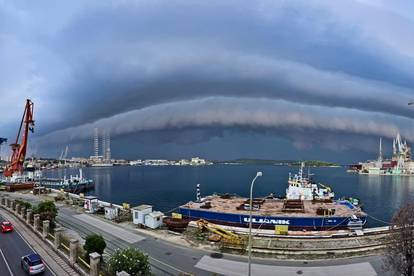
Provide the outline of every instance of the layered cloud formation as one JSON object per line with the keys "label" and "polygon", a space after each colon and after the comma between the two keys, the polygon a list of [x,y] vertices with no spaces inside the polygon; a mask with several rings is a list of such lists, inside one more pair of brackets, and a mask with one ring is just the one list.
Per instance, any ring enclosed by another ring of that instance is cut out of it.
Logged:
{"label": "layered cloud formation", "polygon": [[[0,131],[12,137],[25,98],[32,98],[37,108],[38,133],[35,141],[40,151],[50,151],[50,145],[81,144],[89,141],[93,127],[110,128],[114,139],[144,134],[152,141],[151,134],[161,144],[183,142],[182,136],[170,133],[193,133],[184,139],[186,144],[208,143],[211,138],[224,136],[241,137],[247,133],[257,133],[259,137],[278,136],[288,140],[295,148],[322,147],[339,150],[360,147],[363,139],[391,138],[399,131],[413,142],[412,124],[414,110],[406,104],[414,98],[414,27],[413,4],[404,2],[360,1],[333,2],[319,1],[257,1],[253,2],[227,1],[190,2],[186,1],[74,1],[63,5],[50,2],[32,4],[0,1],[0,58],[3,62],[0,72]],[[327,142],[326,137],[337,142]],[[344,137],[349,137],[350,141],[344,142]]]}

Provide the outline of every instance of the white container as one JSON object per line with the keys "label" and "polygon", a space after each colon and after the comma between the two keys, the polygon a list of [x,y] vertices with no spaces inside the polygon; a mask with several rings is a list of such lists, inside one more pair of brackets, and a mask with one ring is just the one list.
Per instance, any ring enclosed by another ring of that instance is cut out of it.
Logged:
{"label": "white container", "polygon": [[87,213],[95,213],[98,207],[99,202],[97,197],[91,196],[86,196],[84,199],[84,208]]}
{"label": "white container", "polygon": [[114,207],[105,207],[105,218],[111,220],[115,219],[118,215],[118,208]]}
{"label": "white container", "polygon": [[144,225],[145,221],[145,216],[150,213],[152,212],[152,206],[150,205],[142,205],[132,208],[133,216],[133,223],[139,225],[137,224],[141,224]]}
{"label": "white container", "polygon": [[153,229],[159,228],[162,224],[162,219],[164,215],[163,213],[158,211],[155,211],[150,213],[145,216],[145,226],[150,228]]}

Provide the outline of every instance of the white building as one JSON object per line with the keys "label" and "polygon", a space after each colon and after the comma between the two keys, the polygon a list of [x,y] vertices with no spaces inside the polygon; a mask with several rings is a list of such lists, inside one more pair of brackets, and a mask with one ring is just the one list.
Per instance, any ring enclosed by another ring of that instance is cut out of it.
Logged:
{"label": "white building", "polygon": [[152,212],[152,206],[150,205],[142,205],[132,208],[133,216],[133,223],[137,225],[144,225],[145,223],[145,216],[150,213]]}
{"label": "white building", "polygon": [[104,208],[105,210],[105,215],[104,215],[106,219],[112,220],[115,219],[118,215],[118,213],[119,209],[115,207],[111,207],[109,206]]}
{"label": "white building", "polygon": [[193,157],[191,160],[191,165],[204,165],[206,164],[206,160],[204,159],[202,159],[198,157]]}

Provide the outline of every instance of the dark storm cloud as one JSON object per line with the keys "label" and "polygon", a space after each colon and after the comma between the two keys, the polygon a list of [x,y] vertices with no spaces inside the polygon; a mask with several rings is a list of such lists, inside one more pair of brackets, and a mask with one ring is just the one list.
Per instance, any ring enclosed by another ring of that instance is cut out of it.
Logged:
{"label": "dark storm cloud", "polygon": [[[412,113],[405,105],[414,85],[410,74],[395,64],[389,63],[382,54],[372,50],[371,46],[355,43],[360,35],[350,26],[343,26],[335,22],[328,10],[312,7],[302,7],[298,4],[274,6],[277,15],[269,19],[260,12],[260,6],[234,8],[229,4],[192,5],[180,2],[164,6],[161,12],[155,4],[141,4],[134,8],[121,5],[111,9],[105,5],[82,13],[62,30],[51,42],[54,51],[65,52],[64,58],[73,70],[72,77],[65,86],[66,100],[80,109],[70,124],[78,124],[86,120],[91,121],[125,111],[179,99],[206,97],[214,95],[271,97],[331,106],[339,106],[378,111],[412,117]],[[331,29],[323,25],[332,22]]]}
{"label": "dark storm cloud", "polygon": [[[269,130],[282,129],[298,148],[307,141],[298,129],[334,135],[361,135],[390,137],[400,130],[412,140],[409,118],[413,118],[414,113],[406,104],[414,95],[413,19],[402,2],[388,6],[385,2],[351,1],[345,5],[341,3],[282,1],[260,1],[254,2],[226,1],[191,2],[185,1],[98,1],[74,2],[62,5],[50,3],[28,4],[1,2],[0,16],[7,24],[0,24],[0,57],[5,63],[0,69],[0,96],[0,114],[5,120],[17,122],[23,99],[30,96],[36,103],[39,134],[38,144],[67,143],[89,139],[92,127],[111,128],[115,137],[153,132],[154,138],[165,132],[159,143],[178,142],[199,143],[213,137],[221,137],[219,129],[233,129],[265,133]],[[176,130],[186,130],[186,135],[168,135]]]}
{"label": "dark storm cloud", "polygon": [[[178,129],[210,127],[220,127],[225,128],[242,127],[270,129],[285,128],[319,130],[340,133],[354,133],[366,135],[378,135],[391,138],[396,135],[401,127],[409,123],[408,119],[402,118],[396,119],[391,116],[382,114],[341,108],[330,108],[291,103],[286,101],[264,99],[215,97],[198,100],[181,101],[158,105],[119,114],[90,123],[53,132],[42,137],[43,142],[59,141],[65,143],[78,139],[88,139],[91,135],[91,130],[96,127],[101,129],[109,128],[114,136],[119,136],[127,134],[168,129]],[[405,129],[402,134],[409,137],[413,137],[413,130]]]}

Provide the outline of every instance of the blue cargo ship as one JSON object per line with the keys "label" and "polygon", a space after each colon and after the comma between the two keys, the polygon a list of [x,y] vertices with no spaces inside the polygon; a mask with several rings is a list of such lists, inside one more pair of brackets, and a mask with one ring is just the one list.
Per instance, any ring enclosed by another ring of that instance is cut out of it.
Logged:
{"label": "blue cargo ship", "polygon": [[[252,205],[252,226],[256,228],[273,229],[277,226],[282,225],[287,225],[289,230],[319,230],[360,229],[366,224],[367,218],[367,214],[363,212],[357,202],[353,202],[346,200],[333,200],[333,193],[330,188],[324,185],[313,183],[310,178],[303,175],[303,166],[297,175],[289,176],[288,187],[286,193],[286,198],[276,198],[271,196],[262,198],[254,198]],[[178,212],[185,218],[193,220],[203,219],[217,224],[234,226],[239,227],[248,227],[249,223],[249,216],[250,204],[249,199],[234,195],[211,195],[194,202],[190,202],[179,207]]]}

